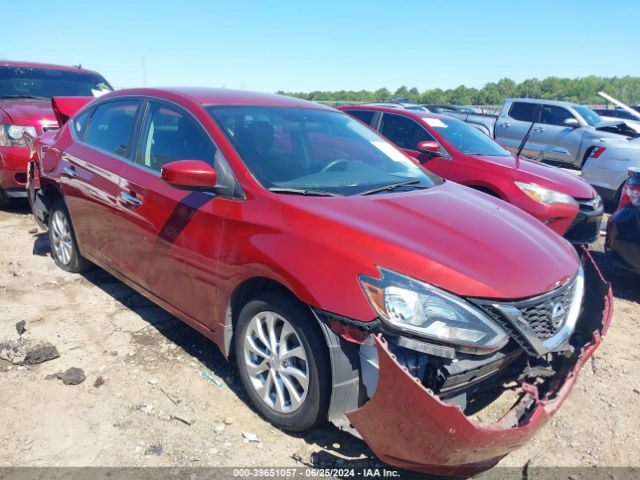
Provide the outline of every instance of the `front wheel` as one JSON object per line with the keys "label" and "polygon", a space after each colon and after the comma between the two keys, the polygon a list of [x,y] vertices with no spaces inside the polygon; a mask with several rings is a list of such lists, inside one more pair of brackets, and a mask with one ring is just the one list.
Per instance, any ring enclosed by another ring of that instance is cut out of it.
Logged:
{"label": "front wheel", "polygon": [[240,377],[248,394],[256,408],[269,422],[285,430],[298,431],[305,430],[325,420],[331,392],[330,366],[324,337],[315,324],[316,320],[311,315],[301,304],[279,293],[266,293],[247,303],[240,312],[235,337],[235,349]]}
{"label": "front wheel", "polygon": [[7,208],[9,203],[9,200],[6,194],[2,188],[0,188],[0,210],[3,210]]}
{"label": "front wheel", "polygon": [[88,266],[88,261],[81,256],[79,252],[75,235],[67,209],[62,201],[58,201],[53,206],[49,216],[48,229],[52,257],[56,264],[62,269],[73,273],[77,273],[85,270]]}

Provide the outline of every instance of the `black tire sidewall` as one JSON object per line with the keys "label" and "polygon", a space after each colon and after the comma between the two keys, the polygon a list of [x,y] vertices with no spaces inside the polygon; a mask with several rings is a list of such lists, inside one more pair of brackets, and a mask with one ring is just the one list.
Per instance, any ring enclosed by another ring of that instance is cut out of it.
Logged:
{"label": "black tire sidewall", "polygon": [[[308,429],[326,420],[331,391],[330,364],[325,340],[312,315],[304,305],[282,294],[269,292],[260,295],[246,304],[240,312],[234,339],[235,354],[240,377],[246,391],[254,406],[264,418],[281,429],[292,431],[300,431]],[[307,355],[309,374],[309,388],[302,406],[290,414],[282,414],[271,409],[260,399],[250,382],[244,359],[243,343],[249,322],[254,316],[263,311],[271,311],[280,315],[288,321],[301,339]]]}
{"label": "black tire sidewall", "polygon": [[[85,262],[79,253],[75,234],[69,213],[64,202],[59,200],[60,201],[55,202],[50,212],[48,220],[48,233],[51,251],[51,256],[58,267],[68,272],[77,273],[83,270],[85,266]],[[52,220],[56,211],[60,211],[66,218],[70,230],[72,241],[72,250],[70,263],[66,264],[62,263],[55,253],[53,246],[53,235],[51,226]]]}
{"label": "black tire sidewall", "polygon": [[5,191],[1,188],[0,189],[0,209],[5,209],[8,207],[9,203],[9,199]]}

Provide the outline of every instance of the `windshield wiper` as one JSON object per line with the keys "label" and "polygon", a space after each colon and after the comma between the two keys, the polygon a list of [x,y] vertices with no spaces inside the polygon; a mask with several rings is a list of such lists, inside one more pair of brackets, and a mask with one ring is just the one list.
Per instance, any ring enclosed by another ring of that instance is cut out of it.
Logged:
{"label": "windshield wiper", "polygon": [[[421,182],[421,180],[409,180],[390,184],[365,191],[359,194],[361,195],[368,195],[388,191],[392,191],[398,188],[405,186],[410,186],[415,185]],[[426,186],[417,186],[413,188],[429,188]]]}
{"label": "windshield wiper", "polygon": [[13,98],[20,99],[39,99],[48,100],[48,98],[47,97],[28,95],[0,95],[0,99],[4,99],[8,98],[13,99]]}
{"label": "windshield wiper", "polygon": [[270,192],[286,194],[292,194],[310,196],[329,196],[334,197],[339,195],[334,193],[323,191],[310,189],[292,188],[277,187],[267,188]]}

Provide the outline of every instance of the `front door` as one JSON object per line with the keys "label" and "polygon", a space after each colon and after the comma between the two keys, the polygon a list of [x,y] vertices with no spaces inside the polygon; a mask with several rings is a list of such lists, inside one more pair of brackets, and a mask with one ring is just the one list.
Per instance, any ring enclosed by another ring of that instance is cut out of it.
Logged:
{"label": "front door", "polygon": [[165,184],[159,176],[163,164],[178,160],[204,160],[221,172],[220,163],[224,161],[219,151],[196,119],[178,107],[154,101],[149,101],[142,125],[135,162],[128,163],[122,170],[118,204],[117,227],[122,266],[121,270],[131,279],[170,305],[211,328],[216,297],[216,259],[221,239],[224,215],[233,200],[209,193],[180,190]]}
{"label": "front door", "polygon": [[447,178],[449,172],[450,162],[449,154],[440,146],[440,156],[432,156],[416,150],[417,144],[423,141],[437,141],[425,128],[413,119],[400,115],[388,113],[384,113],[380,125],[380,133],[400,148],[408,155],[416,159],[423,167],[439,176]]}
{"label": "front door", "polygon": [[534,126],[531,136],[531,141],[535,143],[543,145],[542,154],[542,159],[567,163],[574,163],[580,147],[583,131],[579,128],[569,126],[564,123],[567,119],[574,119],[579,121],[570,111],[565,108],[554,105],[543,105],[541,113],[540,122]]}

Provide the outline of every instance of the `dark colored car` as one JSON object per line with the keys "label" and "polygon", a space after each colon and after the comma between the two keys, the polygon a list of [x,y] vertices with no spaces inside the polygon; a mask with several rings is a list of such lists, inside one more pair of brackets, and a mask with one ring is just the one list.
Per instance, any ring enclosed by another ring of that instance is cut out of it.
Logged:
{"label": "dark colored car", "polygon": [[554,167],[520,157],[516,157],[490,138],[462,121],[447,116],[413,111],[366,106],[344,106],[339,109],[357,118],[377,130],[430,171],[442,177],[495,196],[524,210],[576,245],[592,243],[599,236],[600,224],[603,213],[603,204],[593,187],[578,177]]}
{"label": "dark colored car", "polygon": [[29,158],[29,151],[23,138],[23,131],[35,137],[51,129],[59,128],[51,106],[51,97],[56,96],[94,96],[113,90],[104,78],[95,72],[79,68],[35,63],[0,61],[0,208],[6,206],[9,198],[26,197],[26,171]]}
{"label": "dark colored car", "polygon": [[615,213],[610,217],[607,228],[606,248],[609,253],[614,264],[627,270],[640,274],[640,169],[629,169],[629,177],[622,190],[619,206]]}
{"label": "dark colored car", "polygon": [[[422,471],[454,473],[484,470],[531,437],[565,401],[581,368],[599,344],[611,318],[611,292],[587,254],[582,261],[568,243],[525,212],[486,195],[436,177],[420,167],[380,135],[344,113],[317,104],[280,96],[211,89],[132,89],[108,94],[78,110],[66,99],[53,99],[59,118],[73,117],[57,132],[48,132],[35,142],[30,170],[31,205],[39,224],[48,228],[53,260],[63,269],[77,273],[92,261],[213,340],[226,356],[235,358],[242,382],[256,410],[277,427],[301,431],[328,419],[339,424],[351,423],[381,459],[394,465]],[[471,416],[511,388],[517,388],[518,400],[497,424],[478,424]]]}

